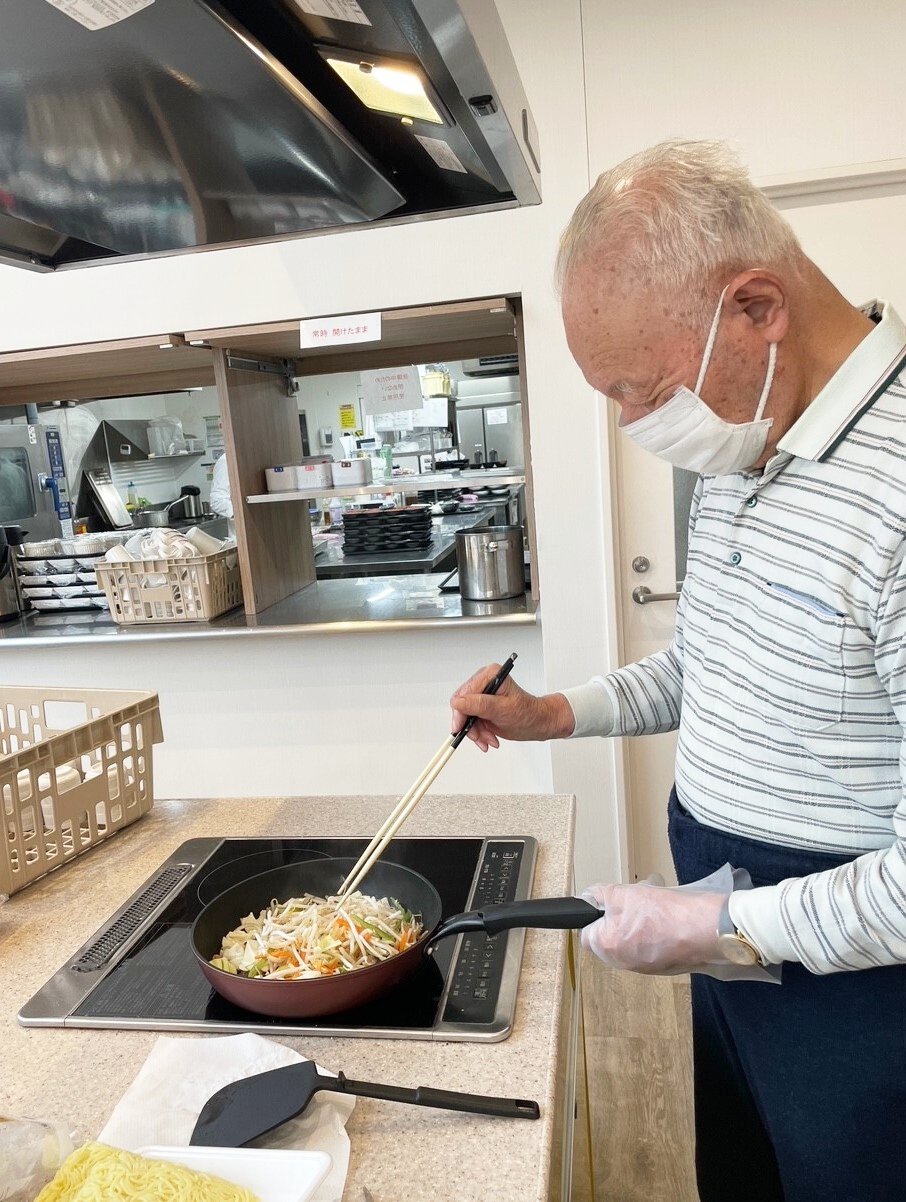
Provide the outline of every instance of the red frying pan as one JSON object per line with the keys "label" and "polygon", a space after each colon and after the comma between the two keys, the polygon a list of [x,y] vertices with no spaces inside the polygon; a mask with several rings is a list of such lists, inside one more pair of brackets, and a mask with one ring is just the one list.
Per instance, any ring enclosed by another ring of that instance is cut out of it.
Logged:
{"label": "red frying pan", "polygon": [[312,1018],[341,1012],[367,1003],[392,990],[416,970],[439,939],[469,931],[483,931],[491,935],[514,928],[580,929],[602,916],[600,909],[576,897],[559,897],[493,905],[442,921],[442,902],[437,890],[423,875],[400,865],[379,860],[358,887],[363,894],[396,899],[421,918],[425,930],[417,942],[404,952],[369,967],[319,978],[292,981],[242,977],[214,967],[209,961],[219,954],[223,937],[251,913],[258,914],[273,901],[309,894],[322,897],[336,894],[355,863],[355,859],[323,858],[289,865],[253,876],[218,895],[198,916],[192,928],[192,949],[206,978],[218,993],[241,1008],[275,1017]]}

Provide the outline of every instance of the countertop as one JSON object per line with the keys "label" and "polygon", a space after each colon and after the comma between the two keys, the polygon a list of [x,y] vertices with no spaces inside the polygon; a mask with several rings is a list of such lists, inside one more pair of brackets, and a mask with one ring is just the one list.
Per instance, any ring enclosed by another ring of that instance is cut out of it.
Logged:
{"label": "countertop", "polygon": [[[392,798],[305,798],[159,802],[148,816],[80,859],[15,895],[0,910],[0,1048],[0,1114],[63,1119],[85,1138],[95,1138],[157,1038],[154,1032],[24,1029],[15,1022],[18,1009],[183,840],[216,834],[359,836],[378,827],[391,806]],[[565,992],[566,933],[527,931],[514,1031],[498,1045],[282,1037],[280,1041],[352,1077],[414,1086],[421,1084],[538,1100],[543,1116],[538,1122],[494,1120],[359,1099],[348,1125],[352,1151],[344,1202],[531,1202],[546,1199],[552,1158],[558,1081],[557,1038]],[[570,892],[574,806],[570,796],[431,797],[425,800],[405,828],[405,835],[533,835],[540,841],[533,895]]]}
{"label": "countertop", "polygon": [[164,623],[118,627],[106,611],[35,612],[0,625],[0,646],[31,646],[130,640],[153,641],[181,639],[380,633],[417,629],[460,628],[472,626],[536,624],[539,607],[529,594],[500,602],[469,602],[456,593],[440,593],[439,587],[449,572],[349,578],[318,581],[256,615],[247,615],[241,607],[210,622]]}

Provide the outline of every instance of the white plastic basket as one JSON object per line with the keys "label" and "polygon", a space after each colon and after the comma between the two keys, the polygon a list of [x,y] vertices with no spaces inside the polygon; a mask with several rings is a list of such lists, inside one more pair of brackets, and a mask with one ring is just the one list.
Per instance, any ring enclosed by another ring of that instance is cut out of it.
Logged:
{"label": "white plastic basket", "polygon": [[114,621],[120,624],[208,621],[238,606],[242,601],[242,589],[237,551],[233,547],[189,559],[169,560],[157,559],[132,562],[98,563],[95,568],[99,585],[105,592]]}
{"label": "white plastic basket", "polygon": [[157,694],[105,690],[5,687],[0,688],[0,808],[4,835],[0,849],[0,894],[12,894],[87,850],[147,813],[153,805],[152,745],[163,740]]}

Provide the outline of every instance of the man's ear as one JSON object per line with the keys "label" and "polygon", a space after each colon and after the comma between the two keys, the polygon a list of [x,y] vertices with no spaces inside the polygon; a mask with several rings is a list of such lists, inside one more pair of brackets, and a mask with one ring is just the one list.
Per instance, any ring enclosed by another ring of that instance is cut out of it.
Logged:
{"label": "man's ear", "polygon": [[738,274],[728,285],[724,303],[730,315],[744,318],[768,342],[780,342],[788,331],[789,317],[784,286],[778,277],[766,269],[752,269]]}

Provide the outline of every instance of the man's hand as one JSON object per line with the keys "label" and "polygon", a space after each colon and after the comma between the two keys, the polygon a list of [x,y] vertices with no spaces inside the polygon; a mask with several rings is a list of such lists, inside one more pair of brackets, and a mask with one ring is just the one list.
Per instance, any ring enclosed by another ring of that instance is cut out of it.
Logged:
{"label": "man's hand", "polygon": [[726,962],[717,942],[718,925],[722,907],[728,895],[717,891],[660,887],[642,882],[628,885],[595,885],[584,895],[605,911],[604,917],[582,930],[582,944],[611,967],[652,975],[681,973],[710,964]]}
{"label": "man's hand", "polygon": [[524,690],[509,676],[494,696],[482,692],[499,670],[500,665],[489,665],[476,673],[457,690],[451,699],[452,715],[451,733],[456,735],[470,715],[478,718],[468,736],[484,753],[491,747],[498,748],[500,739],[519,741],[545,740],[570,737],[575,727],[574,715],[566,698],[558,693],[538,697]]}

